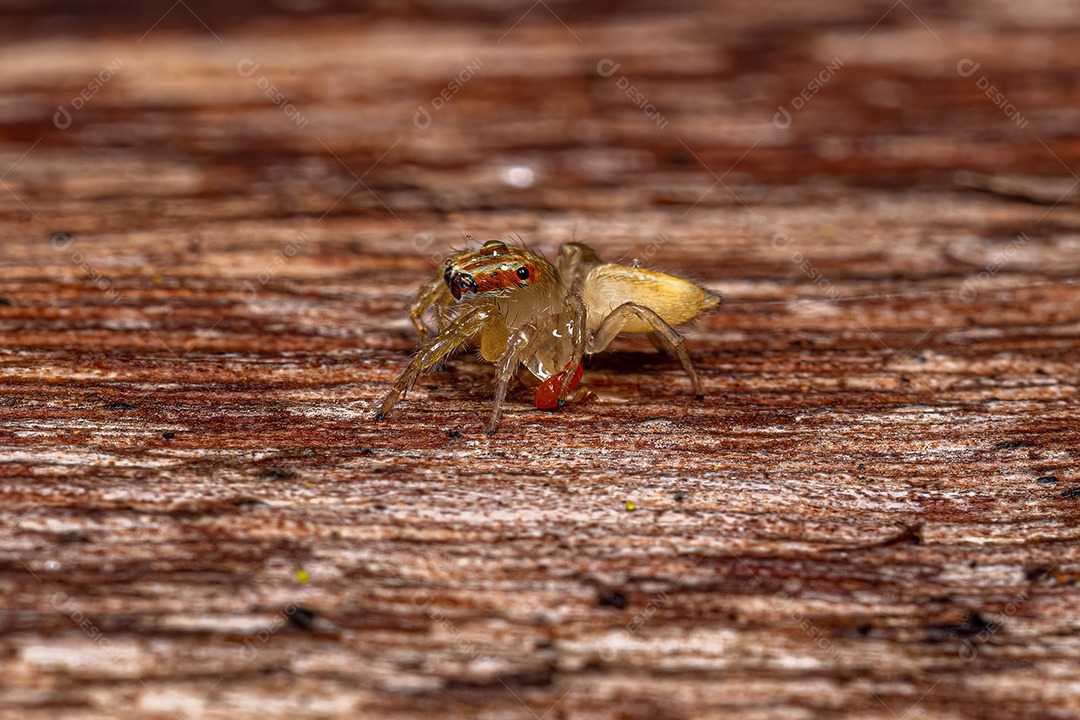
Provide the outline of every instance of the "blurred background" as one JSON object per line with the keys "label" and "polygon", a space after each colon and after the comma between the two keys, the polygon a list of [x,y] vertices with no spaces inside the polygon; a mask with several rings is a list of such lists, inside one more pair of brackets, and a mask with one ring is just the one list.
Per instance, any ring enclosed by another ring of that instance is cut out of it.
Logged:
{"label": "blurred background", "polygon": [[[352,3],[316,0],[228,3],[180,2],[3,2],[0,147],[4,189],[0,207],[9,227],[40,235],[48,230],[152,232],[164,227],[257,215],[262,221],[306,227],[361,218],[381,232],[411,239],[417,217],[430,232],[463,225],[459,213],[663,211],[674,220],[691,207],[738,204],[744,188],[782,185],[840,190],[926,188],[949,194],[958,170],[1036,175],[1072,181],[1076,154],[1079,7],[1070,2],[770,2],[580,3],[548,1],[504,3]],[[507,232],[523,230],[507,216]]]}
{"label": "blurred background", "polygon": [[[0,120],[0,219],[9,238],[62,239],[7,252],[71,282],[166,291],[184,267],[219,279],[223,292],[250,301],[254,289],[277,287],[285,249],[294,280],[342,279],[338,294],[378,286],[399,300],[369,310],[389,313],[463,237],[520,237],[545,254],[572,236],[601,245],[605,256],[648,261],[716,283],[716,289],[748,297],[823,296],[850,279],[884,283],[907,271],[948,280],[935,290],[955,294],[1019,234],[1051,233],[1062,214],[1043,215],[1036,223],[974,210],[988,225],[977,230],[947,202],[1004,181],[1005,194],[1053,207],[1075,203],[1079,8],[1070,2],[835,2],[617,3],[353,3],[313,0],[228,4],[181,0],[170,3],[4,3]],[[203,320],[157,331],[170,347],[183,347],[210,324]],[[928,225],[904,238],[884,235],[891,217],[926,217]],[[1044,251],[1075,251],[1075,240],[1057,238]],[[109,252],[118,232],[126,238],[125,258]],[[785,295],[742,283],[775,280]],[[848,294],[897,290],[879,285],[851,287]],[[993,176],[1025,176],[1018,187]],[[1024,269],[1014,261],[998,279]],[[355,339],[347,321],[335,331]]]}

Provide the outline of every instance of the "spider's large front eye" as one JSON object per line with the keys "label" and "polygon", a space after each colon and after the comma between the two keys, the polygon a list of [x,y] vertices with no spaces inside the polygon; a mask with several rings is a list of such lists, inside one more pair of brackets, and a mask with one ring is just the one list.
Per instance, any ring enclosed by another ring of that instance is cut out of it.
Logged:
{"label": "spider's large front eye", "polygon": [[529,269],[523,266],[517,269],[516,274],[519,279],[524,281],[529,279],[530,275]]}

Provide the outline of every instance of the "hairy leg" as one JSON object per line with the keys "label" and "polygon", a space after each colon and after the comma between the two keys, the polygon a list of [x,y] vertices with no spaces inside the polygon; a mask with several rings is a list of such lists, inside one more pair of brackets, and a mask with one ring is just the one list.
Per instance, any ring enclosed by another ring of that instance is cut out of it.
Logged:
{"label": "hairy leg", "polygon": [[646,307],[627,302],[612,310],[602,321],[595,331],[586,349],[590,354],[599,352],[606,348],[630,320],[638,319],[650,325],[655,333],[661,337],[671,346],[691,380],[696,399],[703,399],[704,395],[702,385],[689,357],[682,337],[654,311]]}
{"label": "hairy leg", "polygon": [[520,363],[535,346],[538,338],[537,328],[534,324],[528,323],[517,329],[508,339],[506,348],[496,365],[496,389],[494,401],[494,406],[487,432],[489,436],[494,434],[498,426],[510,381]]}
{"label": "hairy leg", "polygon": [[419,340],[425,343],[431,333],[423,320],[423,316],[431,307],[435,306],[437,329],[435,335],[441,333],[445,324],[445,311],[452,301],[452,297],[441,275],[438,275],[419,289],[410,307],[410,312],[409,316]]}
{"label": "hairy leg", "polygon": [[558,398],[562,400],[566,399],[577,368],[581,362],[586,349],[587,308],[581,296],[571,292],[567,297],[566,303],[573,317],[569,326],[571,347],[571,358],[561,382]]}
{"label": "hairy leg", "polygon": [[560,276],[565,286],[569,291],[580,293],[584,285],[584,281],[590,270],[603,262],[592,248],[584,243],[571,242],[560,245],[557,263],[557,268]]}
{"label": "hairy leg", "polygon": [[426,343],[413,357],[406,369],[386,396],[376,417],[377,421],[382,420],[407,393],[421,373],[439,363],[467,342],[497,313],[497,309],[492,305],[485,303],[469,308],[463,312],[438,335]]}

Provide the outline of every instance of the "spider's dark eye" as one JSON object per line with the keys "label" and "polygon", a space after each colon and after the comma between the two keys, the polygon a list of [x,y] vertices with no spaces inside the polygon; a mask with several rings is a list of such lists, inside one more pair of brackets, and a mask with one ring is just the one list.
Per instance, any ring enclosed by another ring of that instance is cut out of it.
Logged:
{"label": "spider's dark eye", "polygon": [[530,275],[529,271],[527,267],[519,267],[516,272],[517,277],[522,280],[528,280]]}

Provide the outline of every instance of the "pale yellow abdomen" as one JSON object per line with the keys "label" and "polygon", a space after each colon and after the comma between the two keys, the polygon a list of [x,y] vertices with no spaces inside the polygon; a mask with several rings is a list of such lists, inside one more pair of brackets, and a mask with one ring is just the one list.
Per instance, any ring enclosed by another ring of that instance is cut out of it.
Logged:
{"label": "pale yellow abdomen", "polygon": [[[605,264],[592,269],[586,278],[583,291],[584,300],[588,309],[588,327],[594,331],[611,311],[628,301],[652,309],[671,326],[676,326],[698,317],[703,312],[719,304],[721,297],[687,280],[651,270],[614,264]],[[622,332],[650,332],[654,329],[648,324],[635,318],[627,322]]]}

